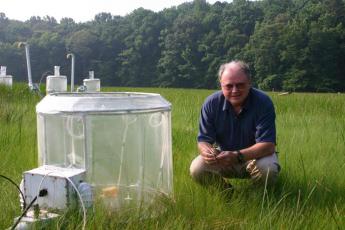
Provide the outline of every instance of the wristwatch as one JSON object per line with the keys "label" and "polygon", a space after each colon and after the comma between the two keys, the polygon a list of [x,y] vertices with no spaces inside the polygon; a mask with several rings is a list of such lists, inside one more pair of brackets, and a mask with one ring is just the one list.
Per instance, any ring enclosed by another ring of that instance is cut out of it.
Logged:
{"label": "wristwatch", "polygon": [[237,158],[238,162],[241,163],[245,163],[244,155],[238,150],[235,151]]}

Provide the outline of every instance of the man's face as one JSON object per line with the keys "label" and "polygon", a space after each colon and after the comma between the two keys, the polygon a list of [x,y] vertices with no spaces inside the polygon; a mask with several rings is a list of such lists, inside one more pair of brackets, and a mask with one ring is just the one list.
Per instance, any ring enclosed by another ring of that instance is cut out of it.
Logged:
{"label": "man's face", "polygon": [[221,82],[220,80],[221,87],[223,94],[227,100],[231,103],[233,107],[241,107],[249,92],[251,86],[250,81],[246,75],[241,70],[237,65],[231,65],[225,69],[221,77]]}

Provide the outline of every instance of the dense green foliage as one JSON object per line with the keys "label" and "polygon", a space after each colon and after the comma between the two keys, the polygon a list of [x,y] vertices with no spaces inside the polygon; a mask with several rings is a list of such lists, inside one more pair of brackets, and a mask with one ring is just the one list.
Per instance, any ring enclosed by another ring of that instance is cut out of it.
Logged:
{"label": "dense green foliage", "polygon": [[87,76],[87,72],[92,69],[103,85],[122,86],[143,86],[195,88],[213,88],[217,86],[216,75],[219,65],[232,59],[243,59],[251,64],[254,84],[260,88],[272,90],[335,92],[345,90],[345,28],[345,15],[344,0],[265,0],[259,1],[235,0],[230,3],[224,2],[208,3],[204,0],[196,0],[157,12],[140,8],[123,17],[104,13],[97,14],[92,21],[77,24],[70,18],[64,18],[57,22],[54,18],[47,16],[42,18],[35,16],[24,22],[8,19],[4,13],[0,13],[0,64],[8,66],[8,72],[14,76],[16,80],[25,80],[26,73],[24,49],[17,48],[18,41],[27,41],[31,46],[32,67],[34,82],[38,82],[43,74],[52,69],[54,65],[62,65],[62,74],[69,75],[70,64],[66,57],[66,53],[73,52],[76,56],[76,76],[78,83]]}
{"label": "dense green foliage", "polygon": [[[140,219],[133,210],[129,215],[120,216],[99,210],[88,215],[86,229],[279,229],[342,229],[345,224],[345,182],[344,178],[345,160],[345,94],[307,94],[295,93],[285,96],[280,96],[276,93],[269,94],[275,103],[277,117],[278,145],[279,156],[282,169],[278,185],[266,191],[263,187],[255,187],[247,180],[230,180],[236,189],[232,197],[223,197],[218,190],[211,188],[203,188],[192,181],[189,175],[189,166],[192,159],[197,155],[196,138],[200,107],[206,96],[213,92],[209,90],[193,90],[150,88],[106,88],[105,90],[154,92],[159,93],[172,103],[172,125],[175,202],[166,201],[167,212],[155,218]],[[23,171],[37,167],[36,121],[35,104],[41,99],[28,91],[26,87],[15,84],[12,90],[0,86],[0,174],[7,176],[19,184]],[[21,214],[18,193],[13,185],[0,178],[0,204],[1,208],[0,229],[5,229],[13,224],[13,218]],[[81,214],[72,210],[61,216],[50,229],[81,229],[82,219]]]}

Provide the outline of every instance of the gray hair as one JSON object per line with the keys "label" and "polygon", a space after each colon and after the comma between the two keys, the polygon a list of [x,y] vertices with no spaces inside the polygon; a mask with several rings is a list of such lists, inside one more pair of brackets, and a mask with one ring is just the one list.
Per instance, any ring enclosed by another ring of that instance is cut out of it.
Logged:
{"label": "gray hair", "polygon": [[241,71],[247,76],[250,81],[251,79],[251,77],[249,65],[243,61],[239,60],[233,60],[233,61],[226,63],[222,64],[219,69],[218,74],[218,78],[220,82],[222,75],[226,68],[230,66],[231,65],[235,64],[239,66]]}

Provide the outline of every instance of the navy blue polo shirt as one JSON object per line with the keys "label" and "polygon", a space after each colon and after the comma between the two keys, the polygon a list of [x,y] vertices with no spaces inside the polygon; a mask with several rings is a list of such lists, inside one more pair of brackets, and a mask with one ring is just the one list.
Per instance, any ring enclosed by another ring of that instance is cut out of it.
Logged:
{"label": "navy blue polo shirt", "polygon": [[249,147],[260,142],[269,142],[276,143],[275,113],[274,106],[268,95],[257,89],[251,88],[241,111],[237,116],[230,102],[226,100],[221,90],[208,97],[202,106],[199,124],[198,142],[207,142],[211,144],[217,143],[222,151],[233,151]]}

